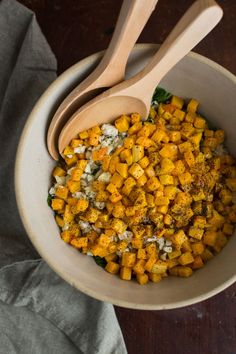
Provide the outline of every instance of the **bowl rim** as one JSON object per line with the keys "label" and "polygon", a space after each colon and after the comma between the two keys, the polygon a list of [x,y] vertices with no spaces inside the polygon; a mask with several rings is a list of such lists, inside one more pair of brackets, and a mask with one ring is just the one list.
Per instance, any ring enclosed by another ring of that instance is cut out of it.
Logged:
{"label": "bowl rim", "polygon": [[[111,296],[98,294],[85,286],[79,282],[72,281],[67,273],[57,267],[52,259],[48,259],[43,253],[40,243],[34,235],[34,231],[28,222],[27,214],[24,209],[23,204],[23,196],[19,188],[21,160],[25,137],[30,129],[34,120],[34,116],[44,102],[45,97],[51,94],[55,87],[63,81],[65,77],[69,74],[77,73],[82,65],[89,63],[92,63],[102,55],[105,51],[99,51],[81,60],[69,68],[51,83],[37,101],[27,119],[19,140],[19,142],[16,154],[14,174],[14,181],[16,201],[21,220],[28,236],[39,254],[46,263],[63,279],[71,285],[87,295],[99,300],[111,303],[114,305],[126,308],[144,310],[162,310],[179,308],[192,305],[204,300],[208,299],[224,290],[236,281],[236,274],[218,286],[204,294],[185,300],[175,302],[165,305],[139,303],[135,304],[131,302],[122,300],[114,300]],[[219,72],[230,80],[236,85],[236,76],[216,62],[192,51],[186,56],[188,56],[207,65],[215,70]],[[147,43],[135,44],[134,49],[139,50],[145,50],[145,51],[158,48],[159,44]]]}

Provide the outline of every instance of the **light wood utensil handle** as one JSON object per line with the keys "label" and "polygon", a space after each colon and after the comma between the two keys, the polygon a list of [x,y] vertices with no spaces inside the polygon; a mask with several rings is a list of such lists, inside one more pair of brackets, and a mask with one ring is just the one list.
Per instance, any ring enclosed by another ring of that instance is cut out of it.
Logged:
{"label": "light wood utensil handle", "polygon": [[[142,72],[129,80],[133,81],[132,89],[135,90],[135,96],[141,98],[147,105],[150,104],[150,96],[159,82],[174,65],[176,64],[188,53],[213,29],[223,16],[223,11],[214,0],[198,0],[190,7],[177,24],[148,65],[144,68]],[[127,92],[131,88],[127,87]],[[125,89],[122,93],[126,93]]]}
{"label": "light wood utensil handle", "polygon": [[119,16],[114,33],[108,48],[103,58],[98,66],[98,70],[101,70],[106,75],[109,73],[110,86],[114,86],[114,82],[121,82],[124,78],[126,65],[129,55],[143,28],[156,6],[158,0],[124,0]]}

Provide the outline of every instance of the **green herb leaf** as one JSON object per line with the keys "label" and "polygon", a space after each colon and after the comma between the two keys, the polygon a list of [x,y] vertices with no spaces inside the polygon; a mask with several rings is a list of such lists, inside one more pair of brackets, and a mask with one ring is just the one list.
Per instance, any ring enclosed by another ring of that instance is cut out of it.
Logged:
{"label": "green herb leaf", "polygon": [[53,197],[49,194],[48,193],[47,202],[50,207],[51,207],[51,205]]}
{"label": "green herb leaf", "polygon": [[169,100],[172,96],[172,94],[168,92],[164,89],[160,87],[156,87],[156,88],[153,95],[152,100],[152,104],[159,103],[164,103]]}
{"label": "green herb leaf", "polygon": [[105,268],[105,267],[107,263],[105,259],[98,256],[93,256],[94,260],[100,267]]}
{"label": "green herb leaf", "polygon": [[92,173],[92,174],[94,177],[99,170],[100,170],[100,166],[96,166],[98,167],[95,167]]}

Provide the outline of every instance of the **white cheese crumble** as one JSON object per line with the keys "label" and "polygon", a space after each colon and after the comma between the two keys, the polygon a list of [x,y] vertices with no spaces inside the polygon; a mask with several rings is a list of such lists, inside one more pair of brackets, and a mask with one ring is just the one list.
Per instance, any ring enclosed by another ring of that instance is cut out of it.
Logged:
{"label": "white cheese crumble", "polygon": [[90,223],[85,221],[79,220],[79,222],[78,222],[81,229],[83,233],[86,233],[91,231],[92,229],[91,225],[89,224]]}
{"label": "white cheese crumble", "polygon": [[131,241],[133,237],[133,232],[129,231],[125,231],[124,233],[120,234],[118,234],[119,241],[120,240],[124,240]]}
{"label": "white cheese crumble", "polygon": [[172,252],[172,247],[170,246],[164,246],[163,249],[163,251],[168,253]]}
{"label": "white cheese crumble", "polygon": [[166,261],[167,257],[167,253],[163,253],[160,257],[162,260]]}
{"label": "white cheese crumble", "polygon": [[88,256],[93,256],[93,253],[89,251],[86,253]]}
{"label": "white cheese crumble", "polygon": [[98,180],[102,182],[109,183],[111,176],[110,172],[103,172],[98,178]]}
{"label": "white cheese crumble", "polygon": [[74,152],[80,154],[80,153],[84,153],[86,149],[86,146],[81,146],[74,148]]}
{"label": "white cheese crumble", "polygon": [[65,231],[69,229],[70,225],[68,224],[64,224],[63,228],[62,226],[62,231]]}
{"label": "white cheese crumble", "polygon": [[104,209],[106,205],[105,202],[102,202],[94,201],[94,204],[96,208],[100,210]]}
{"label": "white cheese crumble", "polygon": [[56,181],[58,185],[64,186],[66,182],[66,177],[64,176],[58,177],[60,176],[55,176]]}
{"label": "white cheese crumble", "polygon": [[73,197],[77,199],[86,199],[86,194],[82,192],[79,191],[74,193],[73,192],[72,197]]}
{"label": "white cheese crumble", "polygon": [[73,170],[76,168],[74,167],[73,167],[69,169],[68,168],[67,173],[69,175],[71,175]]}
{"label": "white cheese crumble", "polygon": [[106,136],[116,136],[118,135],[118,131],[113,125],[109,124],[103,124],[101,129],[102,129],[103,134]]}
{"label": "white cheese crumble", "polygon": [[157,238],[157,242],[160,250],[162,250],[164,246],[165,242],[164,238],[162,237],[158,239]]}
{"label": "white cheese crumble", "polygon": [[55,195],[55,191],[56,192],[54,187],[51,187],[49,191],[49,194],[53,196]]}

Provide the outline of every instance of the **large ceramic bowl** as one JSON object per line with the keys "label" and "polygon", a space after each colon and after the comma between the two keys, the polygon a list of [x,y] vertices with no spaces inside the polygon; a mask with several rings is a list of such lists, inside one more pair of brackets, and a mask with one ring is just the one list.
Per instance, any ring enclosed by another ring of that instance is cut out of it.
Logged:
{"label": "large ceramic bowl", "polygon": [[[208,298],[218,293],[233,283],[236,279],[236,235],[234,235],[219,255],[212,260],[203,268],[197,271],[189,279],[173,277],[169,277],[157,284],[152,283],[142,286],[135,282],[122,281],[116,276],[111,275],[98,266],[91,257],[85,256],[63,242],[60,238],[58,228],[54,220],[53,212],[47,205],[47,196],[50,183],[50,174],[55,163],[49,156],[45,142],[46,131],[52,114],[55,110],[56,106],[69,90],[91,70],[101,57],[102,53],[97,53],[81,61],[62,74],[47,90],[38,101],[29,117],[21,138],[16,159],[15,182],[17,201],[21,217],[28,235],[38,252],[53,270],[69,283],[83,292],[95,298],[128,308],[154,310],[174,308],[192,304]],[[167,74],[160,85],[176,95],[187,98],[193,97],[201,102],[200,111],[216,126],[222,128],[227,131],[227,144],[231,153],[236,155],[236,77],[217,64],[197,54],[191,53]],[[136,45],[131,55],[127,69],[127,77],[131,76],[140,70],[156,51],[157,46],[150,44]]]}

